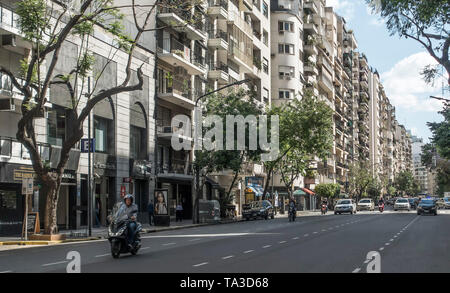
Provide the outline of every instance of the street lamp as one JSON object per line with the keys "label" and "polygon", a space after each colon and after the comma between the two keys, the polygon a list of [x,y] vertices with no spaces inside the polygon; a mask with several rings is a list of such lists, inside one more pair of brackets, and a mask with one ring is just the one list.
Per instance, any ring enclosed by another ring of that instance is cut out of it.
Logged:
{"label": "street lamp", "polygon": [[[203,99],[215,93],[227,88],[234,86],[243,84],[252,81],[249,79],[245,79],[243,80],[237,81],[205,94],[197,98],[195,102],[194,119],[194,128],[196,129],[197,121],[197,113],[200,118],[200,124],[201,122],[201,118],[202,114],[201,109],[198,109],[198,102]],[[199,211],[200,187],[199,183],[200,179],[200,170],[198,166],[194,166],[195,178],[194,186],[195,192],[195,199],[194,210],[195,218],[193,217],[194,224],[199,222]],[[196,130],[196,134],[195,138],[194,147],[194,160],[195,158],[195,146],[199,135]],[[200,131],[202,129],[200,126]],[[201,131],[200,134],[201,136]]]}

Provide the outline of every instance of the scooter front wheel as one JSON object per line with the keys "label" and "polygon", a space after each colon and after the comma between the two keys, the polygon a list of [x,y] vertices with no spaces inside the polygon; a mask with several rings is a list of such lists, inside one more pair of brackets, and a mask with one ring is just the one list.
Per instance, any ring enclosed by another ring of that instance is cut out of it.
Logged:
{"label": "scooter front wheel", "polygon": [[116,259],[120,257],[121,243],[118,241],[113,241],[111,244],[111,249],[112,257]]}

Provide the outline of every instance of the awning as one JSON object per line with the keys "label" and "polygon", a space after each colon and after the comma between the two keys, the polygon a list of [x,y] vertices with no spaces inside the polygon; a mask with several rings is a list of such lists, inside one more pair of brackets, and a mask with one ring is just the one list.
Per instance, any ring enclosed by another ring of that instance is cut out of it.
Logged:
{"label": "awning", "polygon": [[307,188],[301,188],[304,192],[311,196],[315,195],[315,193]]}
{"label": "awning", "polygon": [[303,196],[308,195],[301,189],[299,189],[293,192],[294,197],[295,196]]}

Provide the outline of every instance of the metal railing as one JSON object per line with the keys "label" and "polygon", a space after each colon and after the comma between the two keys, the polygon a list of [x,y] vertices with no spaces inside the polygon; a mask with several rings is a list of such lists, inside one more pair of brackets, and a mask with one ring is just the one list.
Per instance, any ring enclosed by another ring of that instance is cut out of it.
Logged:
{"label": "metal railing", "polygon": [[182,58],[188,62],[191,62],[191,52],[190,48],[173,38],[167,38],[163,40],[162,48],[158,46],[158,50],[162,53],[169,53],[174,54]]}
{"label": "metal railing", "polygon": [[211,62],[213,63],[209,63],[209,70],[216,71],[223,71],[228,73],[228,65],[222,62]]}
{"label": "metal railing", "polygon": [[166,164],[157,164],[156,169],[157,169],[157,173],[161,174],[162,173],[168,173],[186,175],[192,175],[192,165],[191,163],[187,163],[183,160],[181,160],[173,159],[170,163]]}
{"label": "metal railing", "polygon": [[221,7],[225,9],[226,10],[228,10],[228,1],[224,0],[210,0],[208,1],[209,7]]}
{"label": "metal railing", "polygon": [[225,41],[226,42],[228,42],[228,33],[224,31],[220,30],[211,30],[207,32],[210,39],[221,39]]}

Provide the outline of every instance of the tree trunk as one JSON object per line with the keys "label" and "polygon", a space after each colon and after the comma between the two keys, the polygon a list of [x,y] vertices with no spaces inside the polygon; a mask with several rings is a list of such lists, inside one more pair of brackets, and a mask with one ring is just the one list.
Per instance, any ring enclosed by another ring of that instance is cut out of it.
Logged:
{"label": "tree trunk", "polygon": [[[273,175],[273,168],[270,168],[268,174],[264,189],[263,195],[264,197],[267,193],[268,188],[270,183],[270,181]],[[274,195],[272,193],[272,199]]]}
{"label": "tree trunk", "polygon": [[62,176],[58,175],[57,179],[50,179],[43,182],[45,196],[46,196],[45,216],[44,221],[44,233],[49,235],[58,233],[57,226],[57,206],[59,197],[59,193],[61,184]]}

